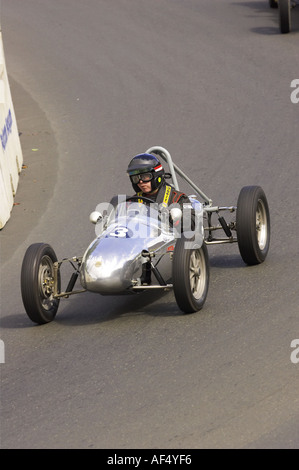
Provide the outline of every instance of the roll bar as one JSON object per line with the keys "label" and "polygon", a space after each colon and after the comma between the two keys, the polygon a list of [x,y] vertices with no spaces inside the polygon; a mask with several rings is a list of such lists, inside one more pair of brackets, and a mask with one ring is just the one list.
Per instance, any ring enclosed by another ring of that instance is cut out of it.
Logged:
{"label": "roll bar", "polygon": [[169,152],[164,148],[160,146],[153,146],[146,151],[146,153],[154,153],[158,154],[162,159],[168,163],[169,168],[175,189],[179,190],[179,187],[176,175],[176,173],[182,177],[196,192],[209,206],[212,206],[212,200],[201,191],[199,187],[195,185],[185,173],[174,163],[173,164],[172,158]]}

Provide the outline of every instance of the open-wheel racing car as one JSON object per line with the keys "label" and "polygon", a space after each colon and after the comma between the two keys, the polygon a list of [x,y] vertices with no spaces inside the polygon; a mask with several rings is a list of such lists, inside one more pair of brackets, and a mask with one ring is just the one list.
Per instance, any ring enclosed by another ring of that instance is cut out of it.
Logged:
{"label": "open-wheel racing car", "polygon": [[[96,210],[90,214],[90,219],[95,225],[97,235],[82,256],[76,256],[59,261],[52,247],[45,243],[35,243],[29,246],[24,255],[21,271],[21,294],[26,313],[33,322],[40,324],[51,322],[55,318],[61,298],[67,298],[71,295],[87,291],[105,295],[135,294],[155,289],[166,290],[173,290],[176,302],[180,310],[185,313],[192,313],[201,310],[207,298],[210,272],[207,246],[216,244],[237,243],[243,261],[249,265],[261,264],[265,259],[269,250],[270,238],[270,219],[268,203],[263,189],[259,186],[246,186],[241,189],[236,206],[216,206],[183,172],[173,161],[168,151],[162,147],[156,146],[148,149],[146,153],[154,153],[167,162],[169,169],[168,177],[172,179],[172,185],[179,191],[177,174],[192,188],[193,192],[189,197],[191,203],[186,210],[171,206],[166,211],[151,200],[143,197],[141,203],[138,196],[128,197],[124,195],[114,196],[110,202],[98,205]],[[176,228],[174,223],[191,214],[195,217],[195,224],[191,230],[182,232]],[[61,290],[61,271],[63,263],[70,263],[73,270],[65,290]],[[78,277],[81,285],[79,289],[74,290]],[[215,232],[221,233],[217,238]]]}

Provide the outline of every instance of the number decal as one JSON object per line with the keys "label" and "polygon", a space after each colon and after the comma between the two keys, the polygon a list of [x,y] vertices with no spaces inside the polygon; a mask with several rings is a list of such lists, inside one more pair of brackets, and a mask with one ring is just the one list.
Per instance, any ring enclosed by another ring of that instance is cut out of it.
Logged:
{"label": "number decal", "polygon": [[110,233],[109,236],[119,238],[126,238],[129,231],[126,227],[120,227],[115,230],[115,231]]}

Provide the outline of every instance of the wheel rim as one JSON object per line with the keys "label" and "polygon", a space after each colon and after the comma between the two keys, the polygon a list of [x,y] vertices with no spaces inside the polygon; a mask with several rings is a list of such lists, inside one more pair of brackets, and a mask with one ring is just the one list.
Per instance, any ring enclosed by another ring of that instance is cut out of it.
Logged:
{"label": "wheel rim", "polygon": [[44,256],[41,260],[38,277],[39,285],[39,294],[42,307],[46,310],[50,310],[52,307],[55,300],[53,297],[54,289],[54,268],[52,260],[49,256]]}
{"label": "wheel rim", "polygon": [[191,253],[190,262],[190,285],[192,294],[194,298],[199,299],[201,298],[204,292],[205,286],[205,280],[206,276],[205,263],[203,257],[204,256],[202,250],[195,250]]}
{"label": "wheel rim", "polygon": [[262,200],[258,200],[258,202],[256,214],[256,228],[257,240],[260,250],[262,250],[265,248],[267,241],[268,234],[267,221],[267,215],[265,206]]}

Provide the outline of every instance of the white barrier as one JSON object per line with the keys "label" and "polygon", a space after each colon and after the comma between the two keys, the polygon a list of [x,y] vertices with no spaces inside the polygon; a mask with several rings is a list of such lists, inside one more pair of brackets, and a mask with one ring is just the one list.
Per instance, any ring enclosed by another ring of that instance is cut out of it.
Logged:
{"label": "white barrier", "polygon": [[11,94],[7,73],[2,38],[2,34],[0,31],[0,229],[2,229],[10,217],[11,212],[19,180],[19,175],[22,169],[23,159],[18,130]]}

